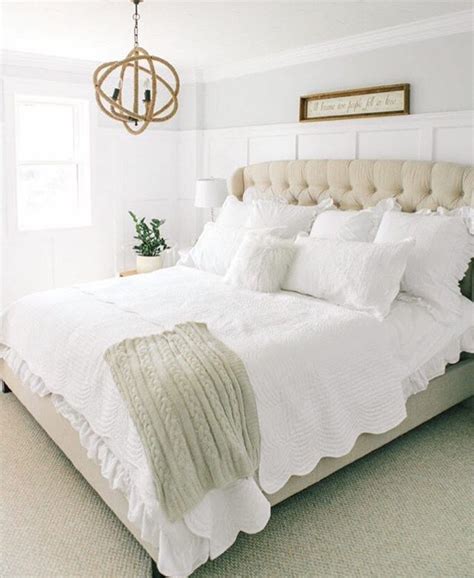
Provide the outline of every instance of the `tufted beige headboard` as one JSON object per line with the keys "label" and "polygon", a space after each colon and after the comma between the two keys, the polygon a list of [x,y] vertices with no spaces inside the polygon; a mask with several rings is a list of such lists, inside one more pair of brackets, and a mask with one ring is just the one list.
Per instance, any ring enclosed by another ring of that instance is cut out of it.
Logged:
{"label": "tufted beige headboard", "polygon": [[290,203],[313,205],[330,196],[340,209],[361,209],[375,205],[379,200],[395,196],[403,211],[412,212],[423,208],[434,209],[441,206],[450,209],[466,205],[473,206],[474,168],[453,163],[414,161],[376,160],[291,160],[260,163],[237,169],[231,178],[230,185],[230,193],[241,199],[245,190],[251,186],[269,195],[282,196]]}
{"label": "tufted beige headboard", "polygon": [[[290,203],[305,205],[314,205],[330,196],[340,209],[363,209],[374,205],[383,198],[395,197],[401,206],[403,211],[410,212],[425,208],[435,210],[439,207],[450,209],[468,205],[474,208],[474,167],[451,163],[435,162],[383,160],[291,160],[260,163],[237,169],[232,176],[230,182],[230,193],[242,199],[245,190],[252,187],[268,196],[282,196]],[[474,301],[474,266],[472,262],[461,285],[462,293]]]}

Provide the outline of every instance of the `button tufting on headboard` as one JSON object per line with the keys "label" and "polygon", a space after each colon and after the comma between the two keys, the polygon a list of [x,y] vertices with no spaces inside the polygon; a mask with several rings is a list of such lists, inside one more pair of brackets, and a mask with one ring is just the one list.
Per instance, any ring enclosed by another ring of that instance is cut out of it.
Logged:
{"label": "button tufting on headboard", "polygon": [[450,209],[473,204],[474,168],[470,166],[440,162],[385,160],[295,160],[267,162],[251,165],[236,170],[230,181],[230,192],[239,198],[243,197],[244,191],[251,186],[267,196],[277,196],[285,198],[289,203],[308,205],[317,204],[330,196],[341,209],[360,209],[372,206],[382,199],[394,196],[405,211],[412,212],[423,208],[434,209],[440,206]]}

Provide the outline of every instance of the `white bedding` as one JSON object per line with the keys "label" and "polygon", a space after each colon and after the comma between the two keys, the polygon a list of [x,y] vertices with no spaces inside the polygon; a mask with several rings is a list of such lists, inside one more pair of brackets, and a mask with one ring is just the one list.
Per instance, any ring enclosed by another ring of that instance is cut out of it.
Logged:
{"label": "white bedding", "polygon": [[270,515],[269,503],[253,480],[244,480],[225,489],[211,492],[182,522],[170,524],[159,509],[141,441],[102,357],[107,347],[127,337],[155,333],[185,321],[205,321],[212,332],[239,355],[246,367],[256,395],[262,440],[259,480],[267,494],[279,490],[292,475],[309,473],[322,457],[348,454],[361,432],[381,433],[393,428],[405,418],[405,398],[419,390],[448,362],[455,362],[461,350],[474,351],[474,304],[463,298],[463,317],[449,326],[438,324],[421,303],[397,299],[389,316],[382,323],[365,313],[352,311],[309,297],[287,292],[264,294],[226,286],[222,278],[190,268],[176,267],[145,275],[36,294],[20,300],[5,313],[0,341],[8,346],[0,352],[17,373],[40,395],[52,394],[57,408],[80,433],[81,441],[113,486],[121,488],[129,498],[129,517],[141,530],[143,538],[159,548],[159,570],[167,575],[187,575],[210,557],[218,556],[233,543],[239,531],[256,532],[264,527]]}

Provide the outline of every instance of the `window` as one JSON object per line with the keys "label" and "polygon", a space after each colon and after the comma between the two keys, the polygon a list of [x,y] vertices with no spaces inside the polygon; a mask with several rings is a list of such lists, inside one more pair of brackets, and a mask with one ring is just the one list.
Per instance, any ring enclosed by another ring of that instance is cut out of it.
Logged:
{"label": "window", "polygon": [[34,230],[86,226],[91,224],[90,194],[89,141],[89,125],[88,104],[86,100],[17,96],[16,101],[16,137],[18,226],[20,230]]}

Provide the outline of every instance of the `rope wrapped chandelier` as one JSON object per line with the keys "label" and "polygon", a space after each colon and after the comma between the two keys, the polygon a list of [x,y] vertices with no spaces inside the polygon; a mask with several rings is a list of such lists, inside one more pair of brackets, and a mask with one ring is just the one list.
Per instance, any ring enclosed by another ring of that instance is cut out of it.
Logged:
{"label": "rope wrapped chandelier", "polygon": [[[129,133],[136,135],[143,133],[150,123],[164,122],[170,119],[176,114],[178,107],[178,96],[180,85],[179,77],[174,67],[164,59],[149,54],[146,50],[139,46],[138,37],[138,24],[140,17],[137,6],[144,0],[131,0],[135,7],[133,15],[134,25],[134,47],[123,60],[108,62],[100,65],[95,71],[93,77],[97,103],[100,109],[111,118],[122,122]],[[106,92],[106,85],[112,82],[111,74],[118,71],[118,79],[110,97]],[[163,74],[168,75],[169,81],[164,78]]]}

